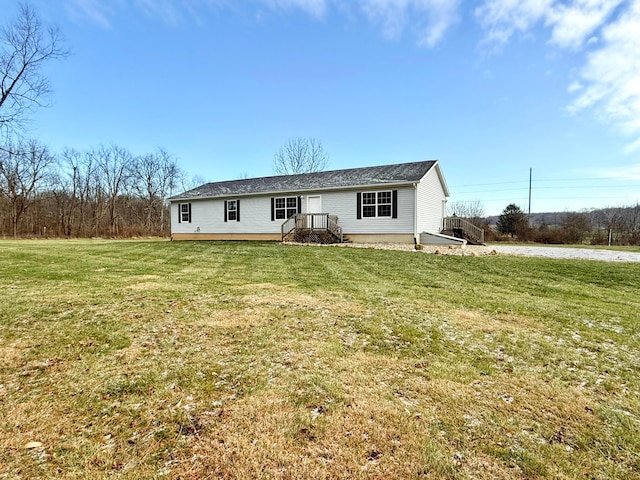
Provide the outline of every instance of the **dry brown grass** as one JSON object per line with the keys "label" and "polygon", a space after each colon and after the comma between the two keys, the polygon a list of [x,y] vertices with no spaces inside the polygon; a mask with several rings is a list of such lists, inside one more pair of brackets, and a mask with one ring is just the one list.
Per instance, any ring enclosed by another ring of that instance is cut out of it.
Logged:
{"label": "dry brown grass", "polygon": [[[638,430],[640,411],[638,370],[638,271],[619,264],[605,272],[580,264],[553,264],[531,259],[442,257],[360,249],[306,249],[257,244],[171,244],[155,242],[72,242],[52,252],[47,242],[33,242],[27,255],[6,241],[8,260],[0,260],[0,411],[0,478],[227,478],[346,478],[359,479],[414,478],[505,479],[640,478]],[[514,275],[526,269],[526,278]]]}
{"label": "dry brown grass", "polygon": [[479,331],[487,333],[497,333],[501,332],[508,333],[517,333],[523,330],[527,330],[535,332],[539,332],[547,328],[544,325],[534,321],[535,320],[514,314],[497,314],[489,315],[482,312],[460,309],[456,309],[451,312],[447,319],[461,329]]}

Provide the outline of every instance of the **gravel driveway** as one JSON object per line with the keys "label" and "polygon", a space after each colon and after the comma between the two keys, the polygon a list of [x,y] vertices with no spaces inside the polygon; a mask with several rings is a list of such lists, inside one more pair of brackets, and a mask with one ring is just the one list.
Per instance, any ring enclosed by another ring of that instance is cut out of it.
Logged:
{"label": "gravel driveway", "polygon": [[489,248],[494,249],[500,254],[519,255],[537,257],[541,257],[565,259],[583,259],[622,262],[640,262],[640,253],[597,249],[570,248],[558,247],[529,246],[493,245]]}
{"label": "gravel driveway", "polygon": [[[464,256],[513,255],[566,259],[582,259],[621,262],[633,262],[640,263],[640,253],[597,249],[554,247],[538,246],[504,245],[493,244],[488,246],[467,245],[465,248],[451,247],[444,245],[423,245],[421,253]],[[343,243],[339,244],[324,245],[310,244],[317,246],[328,246],[354,248],[367,248],[409,251],[417,252],[413,244],[378,243],[372,244]],[[294,241],[288,243],[294,245]],[[296,244],[300,245],[311,245],[309,244]]]}

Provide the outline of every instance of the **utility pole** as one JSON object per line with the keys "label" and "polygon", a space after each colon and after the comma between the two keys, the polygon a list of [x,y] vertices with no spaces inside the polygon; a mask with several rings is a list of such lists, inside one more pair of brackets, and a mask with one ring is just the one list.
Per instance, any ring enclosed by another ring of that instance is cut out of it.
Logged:
{"label": "utility pole", "polygon": [[531,211],[531,199],[532,179],[532,168],[530,168],[529,188],[529,195],[528,212],[528,216],[530,219]]}

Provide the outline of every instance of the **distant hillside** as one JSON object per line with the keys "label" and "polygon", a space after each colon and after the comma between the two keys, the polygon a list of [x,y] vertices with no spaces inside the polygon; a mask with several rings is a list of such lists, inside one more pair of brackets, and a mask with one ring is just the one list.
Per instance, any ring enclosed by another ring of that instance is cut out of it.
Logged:
{"label": "distant hillside", "polygon": [[[640,228],[640,205],[624,207],[612,207],[582,211],[549,212],[533,213],[530,216],[529,223],[531,227],[538,227],[542,225],[553,226],[561,226],[568,214],[585,214],[594,228],[607,228],[612,224],[623,222],[633,227]],[[499,218],[499,215],[485,217],[485,221],[492,227],[496,225]]]}
{"label": "distant hillside", "polygon": [[[545,224],[550,226],[555,225],[561,225],[564,219],[568,213],[576,213],[574,212],[544,212],[540,213],[532,213],[530,216],[530,224],[533,228]],[[499,215],[490,216],[484,218],[491,226],[495,226],[499,218]]]}

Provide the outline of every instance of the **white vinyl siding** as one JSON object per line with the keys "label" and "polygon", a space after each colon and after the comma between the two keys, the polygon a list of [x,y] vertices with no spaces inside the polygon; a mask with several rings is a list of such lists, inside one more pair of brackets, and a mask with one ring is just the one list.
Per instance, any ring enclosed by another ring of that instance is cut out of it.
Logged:
{"label": "white vinyl siding", "polygon": [[[317,192],[291,192],[293,193],[267,196],[241,197],[242,214],[241,221],[225,222],[224,201],[231,198],[193,200],[191,202],[192,223],[177,223],[178,202],[171,203],[171,233],[213,233],[217,234],[236,233],[274,234],[281,233],[282,219],[271,220],[271,198],[294,197],[301,198],[301,211],[306,212],[307,195],[317,195]],[[414,206],[414,186],[394,187],[397,192],[397,219],[388,216],[357,219],[357,192],[375,192],[391,190],[391,188],[386,189],[344,190],[332,192],[322,191],[322,209],[324,213],[338,216],[338,221],[345,234],[413,234],[415,213]]]}
{"label": "white vinyl siding", "polygon": [[[343,191],[323,195],[323,209],[329,213],[337,215],[339,219],[339,223],[345,234],[413,234],[413,229],[415,213],[414,206],[414,189],[412,185],[405,187],[396,187],[385,189],[374,189]],[[386,216],[357,218],[357,193],[388,191],[397,190],[397,218]]]}
{"label": "white vinyl siding", "polygon": [[432,167],[423,178],[417,187],[417,200],[418,204],[417,227],[417,234],[424,232],[435,233],[439,233],[442,227],[443,209],[443,203],[446,199],[444,190],[436,169]]}
{"label": "white vinyl siding", "polygon": [[227,203],[229,209],[229,202],[233,200],[228,198],[222,199],[204,199],[191,202],[192,218],[191,224],[177,223],[177,204],[172,202],[172,233],[276,233],[280,231],[280,222],[272,222],[270,197],[243,197],[238,199],[241,205],[241,221],[225,221],[225,199]]}

